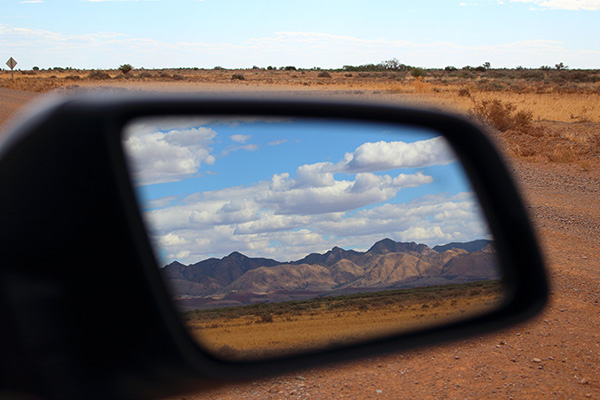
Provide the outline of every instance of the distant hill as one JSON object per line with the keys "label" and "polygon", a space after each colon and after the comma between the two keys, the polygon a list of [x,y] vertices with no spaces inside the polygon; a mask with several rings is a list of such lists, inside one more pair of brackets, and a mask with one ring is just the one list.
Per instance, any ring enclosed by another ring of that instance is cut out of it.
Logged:
{"label": "distant hill", "polygon": [[434,246],[433,249],[438,252],[442,252],[453,249],[462,249],[468,252],[482,251],[486,247],[491,244],[493,244],[494,241],[482,239],[464,243],[454,242],[443,245]]}
{"label": "distant hill", "polygon": [[[426,245],[413,242],[396,242],[390,239],[382,239],[365,252],[342,249],[336,246],[324,254],[314,253],[299,260],[285,263],[265,258],[250,258],[236,251],[221,259],[213,258],[186,266],[176,261],[160,269],[177,298],[198,298],[211,296],[222,304],[241,302],[267,294],[285,292],[289,296],[300,291],[314,293],[335,290],[353,290],[357,288],[395,288],[420,286],[430,284],[458,283],[499,278],[499,268],[492,241],[478,240],[466,243],[452,243],[431,248]],[[186,300],[190,304],[203,304],[206,302]]]}

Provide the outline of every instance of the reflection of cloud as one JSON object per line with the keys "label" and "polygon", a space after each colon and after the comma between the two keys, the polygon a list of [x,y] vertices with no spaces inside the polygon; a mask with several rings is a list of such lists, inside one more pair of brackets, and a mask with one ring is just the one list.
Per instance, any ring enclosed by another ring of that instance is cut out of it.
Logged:
{"label": "reflection of cloud", "polygon": [[268,143],[268,145],[272,146],[276,146],[287,142],[289,140],[285,139],[282,139],[284,140],[276,140]]}
{"label": "reflection of cloud", "polygon": [[270,188],[257,198],[259,204],[280,214],[312,215],[317,214],[348,211],[368,205],[389,200],[395,196],[402,188],[418,186],[432,182],[432,178],[421,173],[410,175],[401,174],[394,178],[388,175],[377,175],[369,173],[357,174],[354,181],[337,181],[329,174],[311,176],[312,180],[305,178],[298,182],[293,180],[288,183],[286,178],[279,175]]}
{"label": "reflection of cloud", "polygon": [[344,161],[337,165],[341,171],[348,172],[365,172],[384,171],[399,168],[419,168],[434,165],[444,165],[455,161],[453,154],[449,149],[446,141],[442,137],[438,137],[427,140],[411,143],[407,143],[399,141],[393,142],[386,142],[382,141],[374,143],[366,143],[360,146],[352,153],[347,153]]}
{"label": "reflection of cloud", "polygon": [[[324,252],[335,246],[350,248],[366,248],[385,237],[400,241],[416,241],[433,245],[455,241],[467,241],[487,236],[487,229],[482,219],[478,205],[472,194],[465,193],[455,196],[440,195],[423,197],[409,203],[397,204],[384,204],[371,209],[361,210],[350,217],[341,212],[316,215],[277,215],[270,211],[259,210],[247,204],[209,203],[201,206],[209,211],[204,214],[195,216],[196,220],[189,221],[189,213],[194,207],[187,209],[188,213],[166,213],[162,210],[149,214],[150,226],[156,227],[154,234],[168,254],[169,259],[177,259],[183,262],[195,262],[215,255],[222,256],[236,250],[250,256],[267,256],[283,261],[301,258],[312,252]],[[175,257],[184,252],[189,252],[187,258]]]}
{"label": "reflection of cloud", "polygon": [[231,147],[222,151],[220,155],[221,156],[226,156],[230,153],[236,151],[242,150],[249,151],[255,151],[259,149],[258,145],[254,144],[246,144],[248,145],[237,146]]}
{"label": "reflection of cloud", "polygon": [[232,140],[239,143],[246,143],[251,137],[251,135],[235,134],[230,137],[231,139]]}
{"label": "reflection of cloud", "polygon": [[[470,194],[451,196],[440,194],[427,195],[409,203],[395,204],[386,203],[406,188],[430,184],[434,178],[421,172],[410,172],[410,169],[454,162],[453,155],[443,139],[430,139],[413,143],[395,142],[364,143],[337,163],[323,162],[302,165],[297,168],[294,175],[287,172],[272,175],[271,180],[217,190],[196,193],[181,199],[167,199],[157,204],[164,206],[146,213],[149,225],[170,259],[178,259],[183,262],[196,262],[211,256],[222,256],[235,250],[251,256],[267,256],[283,261],[300,258],[314,251],[325,251],[336,245],[350,247],[367,248],[384,237],[402,241],[413,240],[434,244],[480,238],[486,235],[476,203]],[[180,144],[182,139],[175,134],[170,143]],[[402,168],[408,170],[404,173],[390,172]]]}
{"label": "reflection of cloud", "polygon": [[132,173],[138,184],[145,185],[149,184],[176,181],[196,173],[202,163],[210,165],[214,163],[215,157],[211,154],[210,144],[217,133],[211,129],[201,127],[182,130],[173,129],[166,131],[159,131],[153,126],[136,125],[126,137],[124,145],[131,160]]}

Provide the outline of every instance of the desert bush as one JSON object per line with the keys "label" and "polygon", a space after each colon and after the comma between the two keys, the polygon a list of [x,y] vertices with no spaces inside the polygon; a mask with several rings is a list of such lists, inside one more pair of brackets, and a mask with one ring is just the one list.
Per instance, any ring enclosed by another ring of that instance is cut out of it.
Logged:
{"label": "desert bush", "polygon": [[245,79],[244,75],[240,74],[233,74],[231,78],[231,80],[245,80]]}
{"label": "desert bush", "polygon": [[545,75],[542,71],[534,70],[530,70],[523,73],[522,73],[520,77],[528,81],[541,81],[545,79]]}
{"label": "desert bush", "polygon": [[424,69],[417,67],[413,67],[415,68],[412,68],[410,73],[412,77],[416,78],[421,77],[421,78],[425,77],[425,73]]}
{"label": "desert bush", "polygon": [[153,76],[153,74],[149,72],[143,72],[138,75],[138,78],[152,78]]}
{"label": "desert bush", "polygon": [[472,79],[476,78],[477,75],[470,71],[471,70],[466,70],[462,69],[464,70],[460,72],[459,77],[465,79]]}
{"label": "desert bush", "polygon": [[258,322],[263,323],[273,323],[273,315],[270,313],[266,312],[259,315],[258,314],[259,320]]}
{"label": "desert bush", "polygon": [[69,75],[64,78],[64,79],[71,80],[79,80],[81,79],[80,76],[76,75]]}
{"label": "desert bush", "polygon": [[125,75],[129,73],[133,68],[130,64],[123,64],[117,69],[119,70]]}
{"label": "desert bush", "polygon": [[531,111],[517,111],[515,104],[508,102],[504,103],[497,98],[492,100],[483,100],[479,102],[474,101],[474,106],[469,112],[476,117],[488,123],[496,129],[502,132],[510,130],[515,130],[524,133],[529,133],[532,129],[533,115]]}
{"label": "desert bush", "polygon": [[458,96],[461,97],[470,97],[471,95],[471,94],[468,88],[460,88],[458,92]]}
{"label": "desert bush", "polygon": [[567,81],[572,82],[578,82],[582,83],[589,82],[594,82],[600,79],[596,76],[590,71],[572,70],[568,71],[561,71],[559,75]]}
{"label": "desert bush", "polygon": [[185,77],[183,75],[177,74],[173,74],[171,77],[172,80],[179,81],[185,80]]}
{"label": "desert bush", "polygon": [[86,76],[90,79],[97,80],[104,80],[109,79],[111,78],[109,74],[103,71],[93,70]]}
{"label": "desert bush", "polygon": [[332,77],[330,73],[326,71],[321,71],[318,75],[319,78],[330,78]]}
{"label": "desert bush", "polygon": [[457,71],[458,69],[456,67],[452,66],[446,66],[444,69],[445,71],[450,72]]}

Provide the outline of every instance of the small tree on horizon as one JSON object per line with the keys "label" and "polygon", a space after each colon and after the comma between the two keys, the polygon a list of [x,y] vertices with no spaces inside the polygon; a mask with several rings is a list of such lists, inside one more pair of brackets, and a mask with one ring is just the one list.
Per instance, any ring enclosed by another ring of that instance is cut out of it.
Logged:
{"label": "small tree on horizon", "polygon": [[118,69],[125,75],[130,72],[133,68],[130,64],[122,64]]}

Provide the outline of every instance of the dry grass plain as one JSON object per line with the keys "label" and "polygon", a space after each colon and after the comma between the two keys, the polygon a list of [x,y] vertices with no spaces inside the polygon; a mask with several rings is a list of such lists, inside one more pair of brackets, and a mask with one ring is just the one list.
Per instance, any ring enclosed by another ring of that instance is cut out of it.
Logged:
{"label": "dry grass plain", "polygon": [[[90,90],[121,91],[247,92],[293,93],[297,95],[350,97],[366,100],[414,104],[475,116],[504,133],[498,138],[506,148],[510,156],[536,162],[575,162],[585,169],[594,168],[598,160],[600,109],[600,71],[540,70],[518,70],[456,71],[428,70],[424,79],[415,79],[407,72],[366,72],[299,70],[273,70],[257,69],[233,70],[215,69],[211,70],[193,69],[136,70],[124,74],[118,70],[89,71],[65,69],[36,71],[16,71],[14,82],[10,77],[10,71],[0,71],[0,87],[38,93],[52,91],[67,93]],[[511,125],[496,125],[488,118],[483,118],[478,111],[484,103],[489,105],[494,102],[500,104],[500,113],[494,112],[504,122],[516,122]],[[527,115],[526,125],[514,120],[519,113]]]}
{"label": "dry grass plain", "polygon": [[105,89],[117,88],[195,91],[253,91],[260,87],[261,91],[279,91],[283,90],[311,92],[326,91],[342,91],[344,95],[351,94],[369,98],[403,100],[464,112],[472,108],[474,101],[497,99],[515,104],[518,109],[531,111],[534,119],[568,122],[600,122],[600,71],[542,71],[492,70],[485,72],[447,72],[439,70],[427,72],[425,79],[415,79],[407,73],[393,72],[365,72],[298,70],[289,71],[256,69],[240,70],[205,70],[197,69],[134,70],[125,75],[120,70],[87,71],[81,70],[57,69],[38,71],[17,71],[13,82],[8,71],[0,71],[0,87],[36,92],[44,92],[55,89],[63,91],[101,87]]}
{"label": "dry grass plain", "polygon": [[251,305],[189,312],[185,314],[186,325],[195,338],[210,351],[221,357],[233,359],[263,358],[315,349],[342,345],[449,323],[491,310],[502,301],[502,286],[496,282],[476,282],[468,284],[387,291],[335,297],[322,297],[304,301]]}

